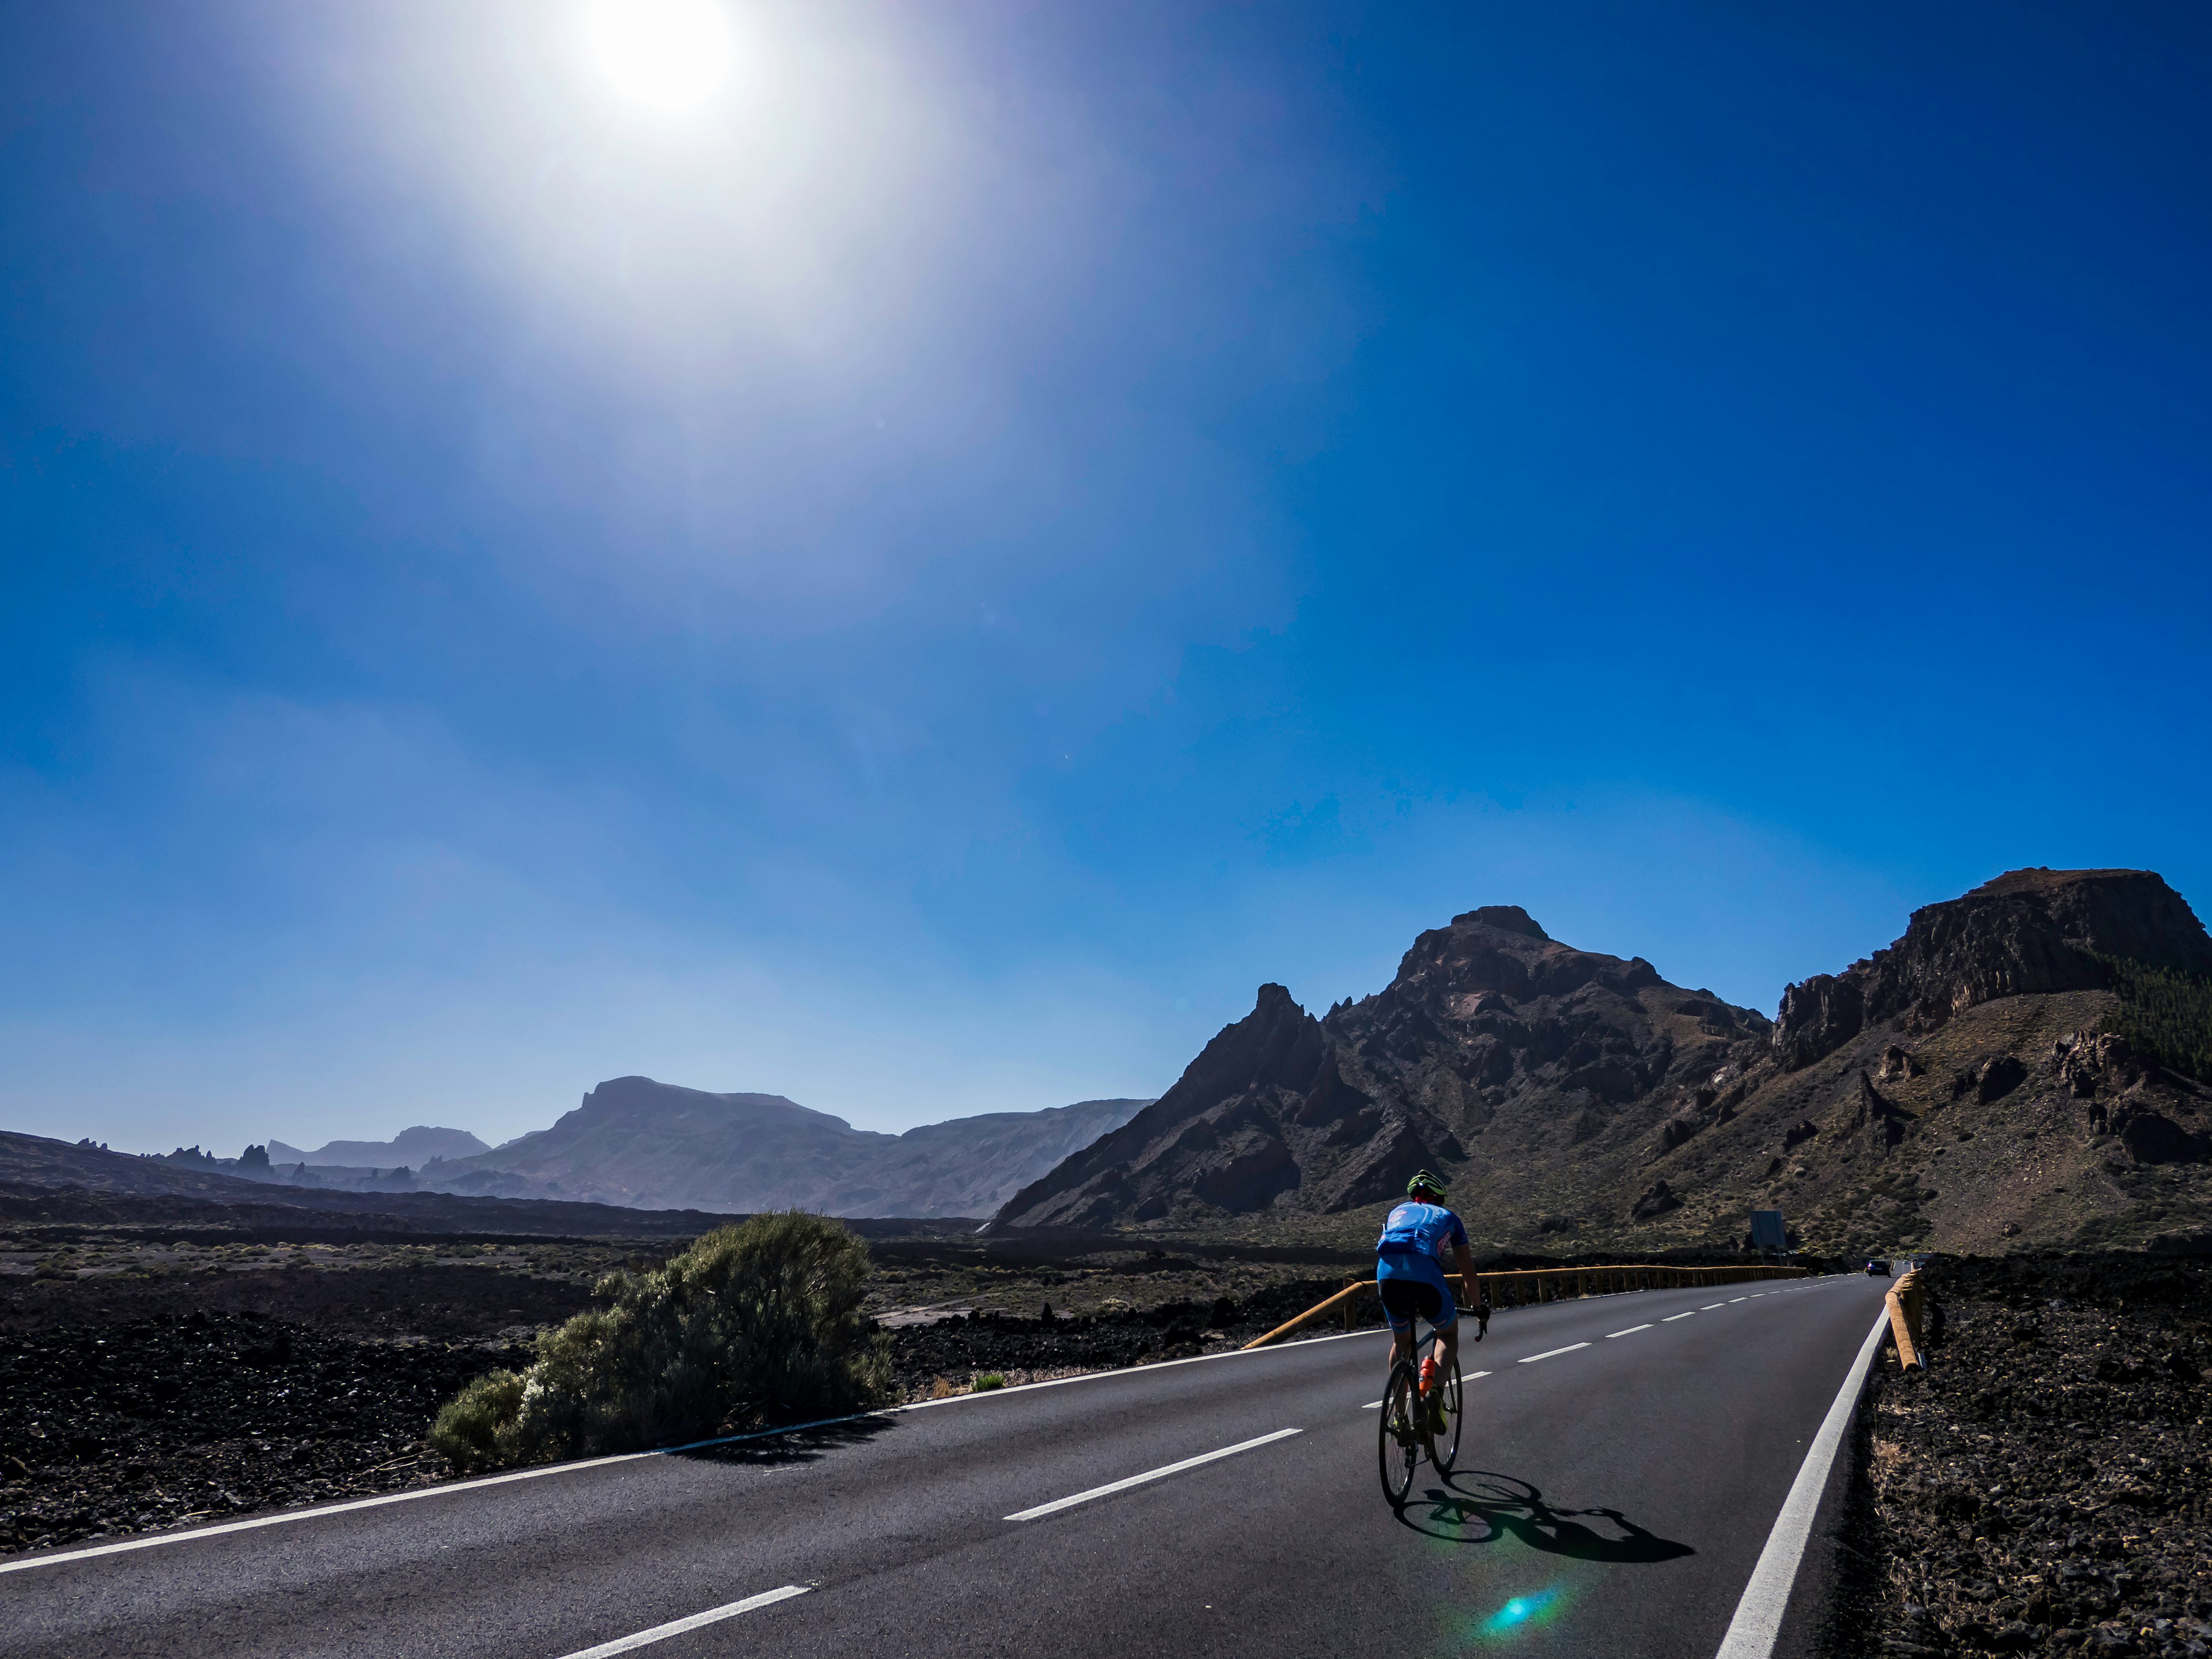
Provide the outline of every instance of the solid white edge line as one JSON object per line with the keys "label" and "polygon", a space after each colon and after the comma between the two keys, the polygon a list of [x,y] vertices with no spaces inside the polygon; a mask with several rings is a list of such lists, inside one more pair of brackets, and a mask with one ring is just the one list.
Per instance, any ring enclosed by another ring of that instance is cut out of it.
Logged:
{"label": "solid white edge line", "polygon": [[1535,1355],[1526,1357],[1516,1362],[1522,1364],[1531,1363],[1573,1352],[1591,1346],[1587,1340]]}
{"label": "solid white edge line", "polygon": [[0,1574],[227,1534],[414,1500],[465,1489],[503,1484],[585,1468],[602,1467],[658,1455],[643,1451],[543,1467],[470,1480],[380,1495],[313,1509],[289,1511],[179,1532],[157,1534],[16,1560],[0,1560]]}
{"label": "solid white edge line", "polygon": [[1697,1310],[1692,1310],[1674,1316],[1665,1317],[1658,1322],[1673,1322],[1681,1318],[1692,1316]]}
{"label": "solid white edge line", "polygon": [[1651,1323],[1647,1322],[1617,1332],[1607,1334],[1607,1340],[1655,1328]]}
{"label": "solid white edge line", "polygon": [[1866,1337],[1815,1436],[1778,1516],[1717,1655],[1717,1659],[1771,1659],[1796,1577],[1832,1465],[1856,1406],[1865,1375],[1889,1327],[1886,1306]]}
{"label": "solid white edge line", "polygon": [[1288,1428],[1123,1479],[1003,1516],[1009,1522],[1035,1519],[1102,1497],[1107,1496],[1300,1433],[1301,1429]]}
{"label": "solid white edge line", "polygon": [[[1332,1341],[1389,1334],[1385,1328],[1291,1340],[1263,1349],[1239,1349],[1047,1380],[987,1392],[922,1401],[672,1447],[565,1462],[313,1507],[11,1560],[0,1559],[0,1574],[185,1542],[514,1482],[785,1434],[957,1403],[1251,1354],[1276,1354]],[[1607,1295],[1632,1295],[1649,1292],[1625,1291]]]}
{"label": "solid white edge line", "polygon": [[746,1613],[808,1593],[812,1586],[790,1585],[710,1609],[564,1656],[564,1659],[605,1659]]}

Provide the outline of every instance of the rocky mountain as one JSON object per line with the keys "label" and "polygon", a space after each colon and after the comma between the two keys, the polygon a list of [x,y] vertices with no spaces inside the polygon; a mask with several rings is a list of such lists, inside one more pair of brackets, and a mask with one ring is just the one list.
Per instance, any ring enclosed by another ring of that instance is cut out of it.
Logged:
{"label": "rocky mountain", "polygon": [[1097,1137],[1119,1127],[1147,1103],[1139,1100],[1098,1100],[1035,1112],[984,1115],[927,1125],[897,1136],[856,1130],[843,1120],[771,1095],[709,1093],[637,1076],[604,1081],[552,1127],[472,1157],[430,1161],[415,1173],[421,1185],[442,1190],[512,1197],[552,1197],[651,1208],[696,1207],[739,1212],[793,1206],[846,1216],[934,1218],[989,1214],[1017,1189]]}
{"label": "rocky mountain", "polygon": [[2196,977],[2212,977],[2212,942],[2185,901],[2158,876],[2148,872],[2028,869],[2007,873],[1960,898],[1914,912],[1903,939],[1838,975],[1820,975],[1784,990],[1775,1037],[1777,1051],[1788,1070],[1804,1067],[1870,1028],[1887,1024],[1906,1036],[1932,1031],[1966,1008],[2003,997],[2110,990],[2115,958]]}
{"label": "rocky mountain", "polygon": [[1663,981],[1650,963],[1572,950],[1513,906],[1474,910],[1418,939],[1384,991],[1313,1018],[1281,986],[1262,986],[1253,1013],[1220,1032],[1161,1100],[1013,1196],[996,1218],[1002,1224],[1186,1226],[1256,1213],[1346,1216],[1386,1203],[1425,1163],[1452,1178],[1455,1204],[1484,1237],[1520,1247],[1638,1249],[1740,1242],[1750,1208],[1781,1208],[1807,1244],[1826,1249],[1923,1245],[1951,1249],[2212,1238],[2212,1090],[2165,1066],[2124,1035],[2138,969],[2187,988],[2212,972],[2212,941],[2181,896],[2148,872],[2015,872],[1911,916],[1904,937],[1869,960],[1786,989],[1777,1021]]}
{"label": "rocky mountain", "polygon": [[1261,986],[1254,1012],[1216,1036],[1170,1091],[1127,1124],[1018,1194],[998,1218],[1012,1224],[1124,1223],[1280,1207],[1330,1212],[1377,1203],[1399,1194],[1407,1176],[1421,1166],[1473,1173],[1559,1159],[1582,1163],[1610,1156],[1695,1103],[1697,1087],[1717,1072],[1745,1064],[1766,1044],[1769,1024],[1759,1014],[1663,981],[1650,963],[1583,951],[1553,940],[1517,906],[1475,909],[1419,937],[1385,990],[1314,1018],[1279,985]]}
{"label": "rocky mountain", "polygon": [[271,1164],[371,1169],[416,1168],[434,1158],[458,1158],[480,1154],[492,1149],[468,1131],[422,1126],[408,1128],[390,1141],[331,1140],[316,1151],[307,1152],[273,1138],[266,1145]]}

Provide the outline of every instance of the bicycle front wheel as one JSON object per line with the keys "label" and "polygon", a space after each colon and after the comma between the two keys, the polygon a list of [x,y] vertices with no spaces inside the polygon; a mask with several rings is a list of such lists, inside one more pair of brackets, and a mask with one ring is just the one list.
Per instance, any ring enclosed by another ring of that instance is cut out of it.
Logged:
{"label": "bicycle front wheel", "polygon": [[1442,1392],[1442,1423],[1431,1419],[1428,1442],[1429,1457],[1441,1475],[1449,1476],[1456,1460],[1462,1442],[1464,1398],[1462,1376],[1455,1355],[1438,1383]]}
{"label": "bicycle front wheel", "polygon": [[1391,1370],[1378,1419],[1378,1456],[1382,1487],[1393,1508],[1403,1508],[1421,1457],[1424,1437],[1419,1415],[1423,1408],[1419,1397],[1416,1373],[1411,1364],[1401,1360]]}

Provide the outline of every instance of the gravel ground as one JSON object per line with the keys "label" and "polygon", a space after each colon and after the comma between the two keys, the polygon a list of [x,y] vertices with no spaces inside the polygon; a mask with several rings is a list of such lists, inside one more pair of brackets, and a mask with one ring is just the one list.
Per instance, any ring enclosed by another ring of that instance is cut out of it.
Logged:
{"label": "gravel ground", "polygon": [[1878,1365],[1861,1419],[1861,1476],[1847,1528],[1848,1563],[1842,1608],[1826,1642],[1832,1654],[1912,1656],[2059,1651],[2203,1658],[2212,1651],[2212,1263],[2114,1255],[1933,1261],[1924,1276],[1938,1297],[1927,1372],[1901,1375],[1893,1357]]}
{"label": "gravel ground", "polygon": [[438,1472],[425,1466],[422,1438],[441,1403],[470,1377],[494,1364],[526,1358],[526,1350],[505,1345],[366,1340],[264,1314],[195,1311],[112,1322],[52,1325],[10,1341],[0,1357],[0,1392],[9,1401],[0,1443],[0,1551],[70,1543],[262,1509],[374,1493],[423,1483]]}
{"label": "gravel ground", "polygon": [[422,1438],[440,1405],[471,1377],[495,1365],[527,1361],[526,1335],[587,1305],[587,1291],[567,1279],[477,1267],[231,1272],[175,1278],[12,1279],[0,1291],[0,1552],[70,1543],[277,1506],[397,1490],[442,1475],[437,1459],[425,1460]]}

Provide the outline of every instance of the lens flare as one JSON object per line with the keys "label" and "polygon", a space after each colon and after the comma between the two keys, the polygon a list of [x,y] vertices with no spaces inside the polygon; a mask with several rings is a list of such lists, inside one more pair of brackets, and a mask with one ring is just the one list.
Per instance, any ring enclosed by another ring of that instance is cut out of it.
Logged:
{"label": "lens flare", "polygon": [[1555,1585],[1543,1589],[1514,1595],[1477,1626],[1475,1635],[1486,1639],[1510,1637],[1523,1630],[1548,1624],[1565,1607],[1562,1588]]}

